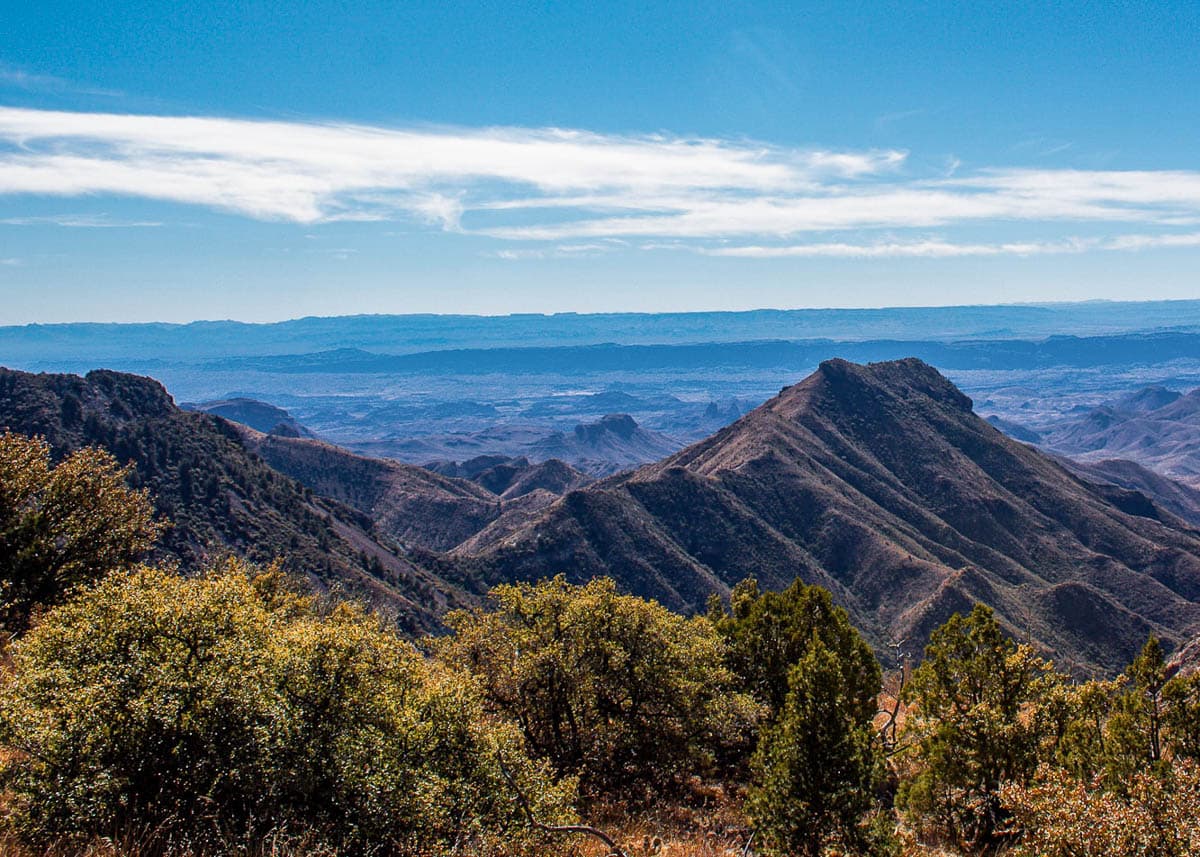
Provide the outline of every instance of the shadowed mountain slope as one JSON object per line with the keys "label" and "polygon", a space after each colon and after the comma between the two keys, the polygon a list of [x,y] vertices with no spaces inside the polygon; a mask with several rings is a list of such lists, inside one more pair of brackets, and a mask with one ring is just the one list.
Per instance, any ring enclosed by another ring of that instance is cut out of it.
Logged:
{"label": "shadowed mountain slope", "polygon": [[364,457],[317,440],[273,436],[246,430],[247,444],[271,467],[299,481],[317,493],[345,504],[368,516],[378,530],[406,545],[414,545],[437,551],[448,550],[480,531],[502,513],[502,502],[499,496],[474,482],[445,476],[431,470],[390,460]]}
{"label": "shadowed mountain slope", "polygon": [[557,458],[533,464],[528,458],[485,455],[461,462],[435,461],[422,466],[446,476],[469,480],[506,500],[516,499],[540,489],[558,495],[588,483],[591,478]]}
{"label": "shadowed mountain slope", "polygon": [[413,633],[437,628],[444,609],[469,602],[470,596],[457,585],[435,577],[400,554],[397,547],[378,536],[370,518],[346,505],[317,497],[298,482],[272,469],[247,447],[242,428],[213,415],[179,410],[163,387],[152,379],[99,370],[82,377],[71,375],[36,375],[0,369],[0,429],[45,437],[58,457],[86,444],[107,448],[121,463],[134,463],[133,484],[151,490],[158,513],[174,522],[160,542],[159,559],[176,559],[185,570],[196,569],[208,559],[230,552],[261,562],[279,558],[323,587],[338,586],[396,616],[401,627]]}
{"label": "shadowed mountain slope", "polygon": [[1121,509],[1127,503],[1143,510],[1150,501],[1195,527],[1200,528],[1200,489],[1161,475],[1135,462],[1122,459],[1108,459],[1097,461],[1080,461],[1063,458],[1062,462],[1066,468],[1088,481],[1097,483],[1102,491]]}
{"label": "shadowed mountain slope", "polygon": [[1127,663],[1151,630],[1175,646],[1200,629],[1200,534],[1151,503],[1149,518],[1120,509],[1098,487],[1071,474],[1051,457],[1010,439],[973,413],[971,401],[929,365],[912,359],[862,366],[837,359],[713,436],[652,465],[573,491],[517,528],[489,528],[453,552],[490,580],[530,579],[562,571],[576,579],[610,573],[628,590],[659,599],[676,610],[700,610],[711,593],[726,594],[739,579],[753,573],[764,586],[781,587],[796,577],[828,587],[877,646],[901,639],[914,652],[946,617],[979,601],[992,605],[1011,632],[1034,643],[1077,672],[1114,671]]}
{"label": "shadowed mountain slope", "polygon": [[[444,552],[460,545],[499,519],[524,520],[568,490],[586,484],[588,478],[559,460],[532,464],[527,460],[484,457],[459,464],[441,462],[441,471],[390,460],[364,457],[318,440],[264,434],[243,428],[246,445],[271,467],[291,477],[322,496],[340,502],[368,516],[376,530],[404,546]],[[470,477],[450,476],[445,472],[464,474]]]}

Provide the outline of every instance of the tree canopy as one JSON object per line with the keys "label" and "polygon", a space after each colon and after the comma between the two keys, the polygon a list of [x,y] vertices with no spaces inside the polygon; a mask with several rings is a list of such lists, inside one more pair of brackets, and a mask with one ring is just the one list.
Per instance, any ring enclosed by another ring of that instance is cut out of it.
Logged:
{"label": "tree canopy", "polygon": [[722,745],[750,740],[758,707],[747,697],[737,694],[733,675],[723,666],[722,640],[704,617],[684,618],[649,600],[619,594],[612,579],[597,579],[578,587],[561,576],[536,583],[500,586],[492,590],[488,607],[450,614],[446,619],[455,634],[434,644],[441,659],[471,671],[482,683],[489,705],[519,724],[532,755],[549,760],[561,774],[578,774],[584,793],[653,793],[709,766]]}
{"label": "tree canopy", "polygon": [[200,852],[219,852],[225,842],[296,829],[338,851],[435,855],[501,835],[515,849],[527,838],[526,822],[511,792],[510,775],[543,818],[561,818],[569,796],[522,754],[520,733],[489,715],[471,677],[429,661],[370,614],[348,604],[329,605],[297,592],[279,571],[260,571],[233,560],[193,579],[148,567],[115,574],[48,614],[14,645],[11,674],[0,688],[0,740],[10,751],[3,770],[10,820],[31,841],[106,835],[124,824],[167,829]]}
{"label": "tree canopy", "polygon": [[49,446],[42,440],[5,432],[0,435],[0,626],[17,633],[27,627],[34,609],[59,603],[75,586],[92,581],[110,571],[127,568],[150,549],[164,527],[154,520],[152,503],[145,491],[134,491],[125,484],[129,471],[121,468],[109,453],[89,446],[52,465]]}

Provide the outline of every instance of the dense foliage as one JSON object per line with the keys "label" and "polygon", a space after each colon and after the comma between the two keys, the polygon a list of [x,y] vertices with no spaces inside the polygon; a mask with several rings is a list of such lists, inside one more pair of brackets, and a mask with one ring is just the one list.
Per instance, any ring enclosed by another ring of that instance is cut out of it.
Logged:
{"label": "dense foliage", "polygon": [[777,854],[816,855],[827,844],[864,845],[860,822],[874,804],[872,781],[875,770],[872,719],[876,713],[881,682],[879,665],[873,654],[827,591],[796,580],[783,592],[762,592],[752,577],[734,587],[728,613],[715,598],[709,605],[709,618],[725,643],[725,661],[743,688],[767,707],[768,714],[752,761],[747,811],[766,848]]}
{"label": "dense foliage", "polygon": [[368,614],[344,603],[327,608],[313,597],[296,594],[279,572],[261,572],[234,561],[191,580],[150,567],[117,574],[47,616],[14,646],[12,670],[0,690],[0,735],[10,751],[4,770],[11,822],[30,840],[101,836],[127,825],[164,829],[196,849],[220,852],[226,843],[271,831],[301,830],[340,851],[404,854],[483,851],[498,837],[520,845],[525,827],[508,776],[546,818],[559,817],[566,796],[522,756],[520,734],[487,714],[472,680],[430,661]]}
{"label": "dense foliage", "polygon": [[150,549],[162,528],[154,522],[152,504],[146,493],[130,490],[125,483],[129,471],[119,468],[113,456],[94,448],[84,448],[52,465],[49,445],[42,440],[6,433],[0,435],[0,629],[18,633],[26,627],[35,608],[57,604],[74,587],[92,581],[110,571],[125,568]]}
{"label": "dense foliage", "polygon": [[834,604],[829,592],[819,587],[806,585],[798,579],[782,592],[761,592],[754,578],[747,578],[734,587],[730,600],[730,613],[726,613],[717,600],[710,603],[709,617],[726,643],[726,663],[739,679],[743,688],[769,707],[773,714],[784,707],[791,688],[791,672],[818,641],[829,651],[838,671],[848,717],[859,722],[875,715],[880,683],[880,667],[870,648],[852,626],[845,611]]}
{"label": "dense foliage", "polygon": [[759,711],[750,699],[735,692],[733,675],[723,667],[722,640],[704,618],[684,618],[651,601],[618,594],[612,579],[597,579],[578,587],[559,577],[537,583],[498,587],[492,591],[488,608],[452,613],[446,620],[455,633],[435,645],[441,660],[470,670],[481,681],[490,707],[519,724],[531,754],[550,761],[559,773],[578,775],[584,795],[619,794],[629,798],[657,793],[710,766],[726,747],[747,741]]}
{"label": "dense foliage", "polygon": [[860,823],[873,804],[872,783],[875,767],[871,716],[864,717],[853,696],[855,689],[847,684],[841,660],[816,634],[806,653],[790,671],[789,688],[777,720],[764,729],[752,764],[754,776],[746,811],[772,854],[817,857],[828,844],[862,847],[866,845]]}
{"label": "dense foliage", "polygon": [[1007,783],[1028,784],[1037,768],[1046,727],[1043,708],[1055,680],[1050,665],[1004,635],[990,608],[978,604],[968,616],[957,614],[931,636],[922,664],[915,672],[905,692],[916,708],[908,724],[909,736],[917,745],[899,799],[917,828],[933,828],[966,849],[993,845],[1007,815],[1000,801],[1000,788]]}
{"label": "dense foliage", "polygon": [[923,663],[915,672],[905,694],[913,705],[905,733],[911,748],[900,764],[900,803],[912,828],[924,837],[953,844],[968,854],[1015,844],[1021,855],[1195,854],[1194,809],[1197,799],[1197,735],[1200,730],[1200,675],[1169,677],[1162,646],[1152,637],[1119,680],[1077,683],[1005,636],[989,609],[978,604],[968,616],[956,615],[932,635]]}
{"label": "dense foliage", "polygon": [[1032,787],[1007,786],[1003,792],[1003,800],[1013,815],[1014,828],[1024,834],[1012,857],[1193,857],[1200,852],[1200,766],[1192,762],[1185,762],[1158,773],[1140,772],[1124,783],[1121,794],[1078,780],[1062,769],[1045,769]]}

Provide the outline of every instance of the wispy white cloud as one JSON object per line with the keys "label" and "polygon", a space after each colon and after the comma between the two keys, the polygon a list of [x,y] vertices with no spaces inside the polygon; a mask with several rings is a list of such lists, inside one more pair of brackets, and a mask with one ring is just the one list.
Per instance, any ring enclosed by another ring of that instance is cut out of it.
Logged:
{"label": "wispy white cloud", "polygon": [[22,265],[22,260],[14,257],[9,257],[7,258],[0,258],[0,266],[10,267]]}
{"label": "wispy white cloud", "polygon": [[593,257],[610,253],[625,245],[623,241],[605,241],[596,243],[574,244],[564,244],[548,247],[532,247],[506,248],[489,253],[493,257],[509,261],[537,259]]}
{"label": "wispy white cloud", "polygon": [[[730,256],[984,256],[1189,245],[1170,230],[1200,222],[1200,170],[965,169],[957,162],[919,175],[904,152],[889,150],[838,151],[781,147],[745,140],[619,135],[550,128],[391,128],[346,124],[47,111],[0,107],[0,194],[132,196],[219,209],[251,218],[310,224],[339,220],[412,220],[427,227],[527,243],[506,251],[512,259],[603,252],[613,240],[631,240],[636,246],[670,244]],[[987,223],[1024,224],[1038,239],[999,243],[893,238],[906,230],[946,230]],[[1118,238],[1045,239],[1049,233],[1083,229],[1116,231]],[[853,234],[853,240],[821,241],[822,233]],[[61,225],[115,225],[78,219]]]}
{"label": "wispy white cloud", "polygon": [[904,159],[900,152],[842,152],[780,150],[756,144],[699,139],[609,136],[562,129],[398,130],[361,126],[184,117],[137,116],[0,108],[0,138],[12,148],[0,154],[0,192],[55,195],[124,194],[218,207],[254,217],[310,222],[353,217],[387,216],[398,209],[453,223],[465,190],[484,200],[517,191],[548,196],[600,192],[630,196],[726,191],[761,193],[814,188],[829,177],[852,179],[892,168]]}
{"label": "wispy white cloud", "polygon": [[[796,245],[751,245],[690,248],[707,255],[750,258],[818,257],[865,258],[943,258],[1004,255],[1027,256],[1080,253],[1090,251],[1132,251],[1162,248],[1200,247],[1200,232],[1155,235],[1133,234],[1101,238],[1073,237],[1055,241],[1041,241],[982,243],[960,243],[942,240],[895,241],[870,243],[836,242],[818,242]],[[679,249],[681,245],[670,245],[669,249]],[[668,249],[662,246],[653,249]]]}
{"label": "wispy white cloud", "polygon": [[59,195],[126,194],[225,208],[250,216],[308,222],[353,217],[385,217],[404,210],[446,226],[456,225],[466,205],[483,205],[518,194],[536,193],[535,204],[555,204],[563,195],[602,194],[619,200],[622,207],[642,208],[644,199],[665,194],[798,192],[832,178],[849,180],[892,169],[904,160],[901,152],[786,151],[756,144],[661,137],[618,137],[555,129],[395,130],[358,126],[38,111],[0,108],[0,138],[14,147],[0,155],[0,191]]}
{"label": "wispy white cloud", "polygon": [[151,228],[163,226],[161,221],[131,220],[113,218],[103,214],[94,215],[80,214],[63,214],[59,215],[12,217],[0,218],[0,225],[17,226],[44,226],[49,225],[70,228]]}
{"label": "wispy white cloud", "polygon": [[56,93],[68,92],[78,94],[109,97],[121,97],[123,93],[113,90],[87,86],[56,76],[35,73],[0,62],[0,85],[30,91]]}

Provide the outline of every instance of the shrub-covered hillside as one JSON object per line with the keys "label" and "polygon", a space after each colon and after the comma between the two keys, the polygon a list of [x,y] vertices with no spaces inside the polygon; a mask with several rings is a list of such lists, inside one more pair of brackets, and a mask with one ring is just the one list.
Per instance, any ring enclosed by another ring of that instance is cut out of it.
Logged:
{"label": "shrub-covered hillside", "polygon": [[119,373],[95,370],[84,377],[69,375],[37,375],[0,369],[0,429],[45,437],[56,460],[88,444],[108,450],[121,465],[134,465],[129,477],[132,486],[149,489],[158,517],[172,521],[156,546],[157,559],[179,561],[185,569],[195,569],[228,552],[262,563],[282,556],[287,567],[328,587],[337,586],[394,614],[402,626],[416,632],[435,628],[443,610],[464,602],[459,585],[431,575],[399,553],[397,546],[377,534],[372,521],[361,513],[313,493],[270,467],[246,448],[241,432],[218,416],[180,410],[158,381]]}
{"label": "shrub-covered hillside", "polygon": [[871,650],[827,591],[796,582],[781,592],[763,592],[750,577],[703,616],[683,617],[650,600],[620,593],[609,578],[573,585],[564,577],[495,588],[483,605],[449,615],[450,634],[413,644],[379,614],[341,598],[318,594],[281,567],[232,559],[210,562],[186,577],[176,567],[139,563],[158,533],[146,495],[128,487],[112,455],[88,448],[55,464],[40,440],[0,436],[0,850],[15,855],[387,855],[391,857],[546,857],[550,855],[834,857],[944,854],[1026,857],[1189,857],[1200,847],[1200,674],[1175,673],[1154,637],[1119,677],[1079,683],[1007,636],[990,608],[979,604],[936,629],[919,665],[884,677]]}

